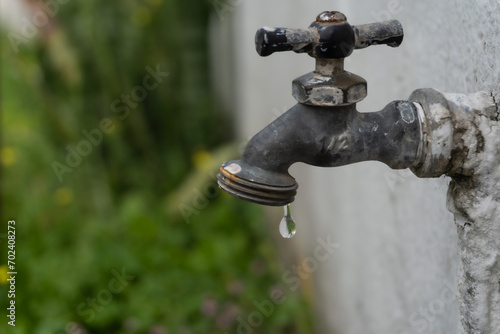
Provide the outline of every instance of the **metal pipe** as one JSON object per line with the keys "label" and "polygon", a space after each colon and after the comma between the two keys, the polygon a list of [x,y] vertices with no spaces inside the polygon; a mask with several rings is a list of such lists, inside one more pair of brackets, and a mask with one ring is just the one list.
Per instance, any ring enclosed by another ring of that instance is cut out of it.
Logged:
{"label": "metal pipe", "polygon": [[321,107],[297,104],[284,114],[253,137],[248,144],[241,159],[224,163],[220,169],[219,186],[236,197],[261,204],[277,206],[293,202],[297,187],[295,179],[289,175],[288,169],[294,162],[301,162],[311,165],[323,167],[333,167],[371,160],[380,161],[395,169],[408,168],[419,164],[419,147],[422,142],[421,124],[418,113],[417,105],[408,101],[394,101],[378,112],[362,113],[358,112],[355,105],[332,107]]}

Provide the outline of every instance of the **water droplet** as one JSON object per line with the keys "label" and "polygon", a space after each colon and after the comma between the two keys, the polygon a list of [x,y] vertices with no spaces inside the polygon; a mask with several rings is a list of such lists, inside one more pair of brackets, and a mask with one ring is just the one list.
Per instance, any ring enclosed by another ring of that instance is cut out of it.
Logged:
{"label": "water droplet", "polygon": [[294,236],[296,232],[296,225],[294,221],[292,215],[291,217],[290,205],[286,205],[285,207],[284,205],[284,216],[280,223],[279,228],[280,234],[285,238],[290,238]]}

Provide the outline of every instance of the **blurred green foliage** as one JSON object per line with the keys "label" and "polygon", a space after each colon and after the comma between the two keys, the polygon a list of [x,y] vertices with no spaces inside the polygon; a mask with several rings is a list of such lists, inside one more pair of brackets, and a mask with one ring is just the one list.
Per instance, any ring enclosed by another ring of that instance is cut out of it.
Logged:
{"label": "blurred green foliage", "polygon": [[[60,7],[55,18],[15,54],[7,37],[8,27],[2,30],[1,76],[2,146],[0,158],[2,163],[0,258],[1,333],[83,333],[227,333],[247,333],[240,321],[256,323],[257,304],[271,299],[270,293],[282,292],[281,305],[274,304],[272,313],[264,316],[262,325],[250,327],[251,333],[311,333],[311,322],[307,304],[299,291],[291,292],[281,281],[282,269],[258,207],[218,193],[213,176],[220,161],[230,157],[232,133],[230,120],[213,99],[210,88],[206,35],[212,4],[206,1],[140,0],[69,1]],[[6,221],[16,219],[16,328],[7,326],[6,243]],[[158,68],[169,74],[140,101],[124,102],[124,94],[131,94],[151,71]],[[113,127],[88,151],[81,143],[89,140],[83,131],[96,133],[103,119],[109,119]],[[82,152],[80,161],[70,166],[66,160],[71,150]],[[54,161],[67,168],[56,172]]]}

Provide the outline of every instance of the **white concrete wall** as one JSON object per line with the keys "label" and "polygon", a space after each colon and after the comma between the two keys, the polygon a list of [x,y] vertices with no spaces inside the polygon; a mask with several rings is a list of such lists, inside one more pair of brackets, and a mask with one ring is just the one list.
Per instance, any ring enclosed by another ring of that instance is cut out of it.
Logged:
{"label": "white concrete wall", "polygon": [[[320,333],[369,334],[457,333],[459,326],[458,304],[454,297],[458,259],[457,234],[452,214],[446,210],[447,178],[433,179],[419,179],[408,171],[393,171],[381,163],[365,162],[354,165],[329,169],[297,164],[290,169],[299,184],[299,192],[292,209],[298,225],[297,237],[282,245],[297,249],[297,262],[312,254],[319,237],[329,236],[341,246],[313,272],[314,296]],[[314,60],[305,54],[283,53],[264,58],[258,56],[254,48],[254,33],[260,26],[277,26],[306,28],[322,10],[339,10],[345,14],[352,25],[388,19],[399,19],[405,30],[403,45],[396,49],[378,46],[355,52],[346,63],[346,69],[368,80],[368,97],[357,106],[360,111],[377,111],[392,100],[405,99],[417,88],[429,87],[445,92],[467,93],[482,90],[500,91],[500,1],[476,0],[415,1],[403,0],[349,0],[327,1],[287,0],[224,1],[233,5],[216,22],[214,32],[226,31],[226,38],[231,37],[231,49],[234,55],[232,68],[228,65],[217,67],[215,75],[226,80],[215,82],[227,93],[234,92],[232,112],[237,113],[239,134],[243,139],[254,134],[295,103],[291,93],[291,80],[314,69]]]}

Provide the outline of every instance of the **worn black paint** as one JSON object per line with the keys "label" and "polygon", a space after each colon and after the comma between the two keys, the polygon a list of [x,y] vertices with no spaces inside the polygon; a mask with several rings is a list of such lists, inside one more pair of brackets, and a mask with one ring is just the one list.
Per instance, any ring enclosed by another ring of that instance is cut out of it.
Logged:
{"label": "worn black paint", "polygon": [[[354,49],[359,49],[374,45],[378,45],[385,44],[392,47],[397,47],[402,43],[403,37],[403,29],[401,23],[395,20],[381,22],[355,26],[351,26],[347,21],[343,22],[327,22],[317,21],[313,22],[307,30],[294,29],[295,39],[289,40],[287,36],[290,29],[284,28],[262,28],[258,30],[255,37],[256,49],[260,56],[268,56],[275,52],[288,51],[292,50],[298,53],[307,52],[313,57],[317,58],[334,59],[338,59],[347,57],[352,54]],[[310,33],[313,31],[317,33]]]}
{"label": "worn black paint", "polygon": [[398,47],[402,43],[404,36],[403,28],[400,22],[396,20],[391,20],[389,21],[353,26],[356,38],[355,48],[358,49],[364,48],[373,45],[378,45],[385,44],[392,47]]}
{"label": "worn black paint", "polygon": [[347,23],[325,24],[314,22],[310,25],[310,28],[316,29],[319,35],[319,39],[317,43],[314,44],[311,56],[316,58],[339,59],[347,57],[351,55],[354,49],[355,39],[355,35],[352,26]]}
{"label": "worn black paint", "polygon": [[286,35],[286,28],[274,28],[270,29],[262,28],[257,31],[255,38],[256,48],[259,55],[264,56],[268,56],[275,52],[286,51],[293,50],[293,45],[288,42]]}
{"label": "worn black paint", "polygon": [[[378,112],[370,113],[358,113],[355,103],[335,107],[313,106],[299,103],[261,131],[250,140],[240,160],[224,162],[217,177],[219,186],[232,195],[256,203],[275,206],[288,204],[293,201],[298,186],[294,178],[287,172],[292,163],[301,162],[315,166],[328,167],[340,166],[368,160],[380,161],[395,169],[407,168],[417,163],[419,146],[422,141],[420,123],[415,105],[408,101],[394,101]],[[403,32],[401,24],[395,20],[358,26],[352,26],[348,24],[344,15],[339,12],[322,12],[307,30],[280,28],[262,28],[258,30],[255,39],[257,52],[264,57],[278,51],[308,52],[312,57],[323,59],[342,59],[350,55],[355,48],[363,48],[371,45],[382,44],[397,46],[402,42]],[[346,93],[342,104],[349,102],[346,97],[349,93],[349,89],[356,89],[355,85],[367,85],[363,79],[344,71],[341,65],[328,76],[314,72],[310,83],[307,76],[295,82],[298,88],[308,89],[315,84],[316,75],[320,76],[320,83],[339,89]]]}
{"label": "worn black paint", "polygon": [[[236,164],[241,167],[241,171],[233,175],[238,179],[244,181],[248,187],[240,182],[237,186],[222,177],[219,178],[219,185],[230,194],[254,202],[266,205],[283,205],[293,201],[295,180],[288,174],[288,168],[294,163],[299,162],[322,167],[333,167],[371,160],[380,161],[395,169],[408,168],[415,163],[421,138],[420,124],[416,108],[413,103],[406,101],[393,101],[379,112],[367,113],[360,113],[356,111],[355,105],[338,107],[317,107],[298,104],[292,108],[252,138],[245,149],[241,160],[228,162],[223,165]],[[274,187],[268,196],[261,189],[269,186]],[[284,191],[280,194],[280,186]],[[257,192],[258,196],[251,195]]]}

